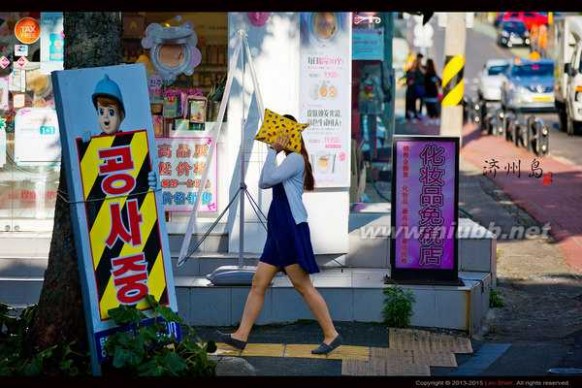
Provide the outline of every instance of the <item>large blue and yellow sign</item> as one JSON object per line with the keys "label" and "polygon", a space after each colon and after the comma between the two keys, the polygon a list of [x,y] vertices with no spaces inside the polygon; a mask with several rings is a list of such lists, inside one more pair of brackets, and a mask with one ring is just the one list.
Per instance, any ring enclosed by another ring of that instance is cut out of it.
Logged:
{"label": "large blue and yellow sign", "polygon": [[149,159],[147,132],[143,130],[95,137],[87,143],[77,139],[78,157],[80,165],[90,244],[92,264],[95,276],[100,317],[103,321],[108,318],[108,310],[117,307],[121,304],[134,304],[143,309],[149,307],[144,301],[144,297],[151,294],[164,305],[168,303],[167,286],[155,197],[155,192],[148,187],[148,174],[152,169]]}
{"label": "large blue and yellow sign", "polygon": [[[52,73],[64,165],[76,247],[80,265],[85,310],[90,332],[90,344],[95,366],[106,357],[103,348],[107,335],[115,331],[128,329],[116,326],[109,316],[109,310],[124,305],[134,305],[152,319],[146,297],[151,294],[162,304],[177,312],[177,307],[159,178],[152,167],[158,165],[149,101],[145,68],[141,64],[59,71]],[[170,322],[167,326],[171,333],[179,337],[179,326]]]}

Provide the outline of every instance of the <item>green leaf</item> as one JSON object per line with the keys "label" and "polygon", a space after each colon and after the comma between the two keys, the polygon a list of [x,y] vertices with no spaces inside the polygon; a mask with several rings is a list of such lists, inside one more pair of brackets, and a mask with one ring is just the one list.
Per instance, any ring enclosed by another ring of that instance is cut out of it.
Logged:
{"label": "green leaf", "polygon": [[43,362],[41,357],[36,356],[30,361],[24,364],[22,368],[22,375],[30,377],[33,376],[39,376],[42,372],[42,368]]}
{"label": "green leaf", "polygon": [[158,301],[156,299],[153,295],[150,294],[145,297],[145,298],[150,307],[155,310],[159,305]]}
{"label": "green leaf", "polygon": [[135,324],[139,324],[142,319],[146,317],[145,315],[134,306],[119,305],[121,306],[109,310],[109,314],[111,318],[116,324],[120,325]]}
{"label": "green leaf", "polygon": [[162,356],[162,365],[166,366],[168,376],[178,376],[187,369],[187,364],[180,356],[173,352],[169,352]]}
{"label": "green leaf", "polygon": [[135,367],[141,364],[143,359],[143,353],[139,353],[133,352],[127,349],[117,348],[114,355],[113,360],[113,366],[117,368],[131,367]]}
{"label": "green leaf", "polygon": [[181,317],[170,308],[166,306],[159,306],[158,308],[158,312],[161,317],[168,322],[173,322],[182,323],[183,321]]}

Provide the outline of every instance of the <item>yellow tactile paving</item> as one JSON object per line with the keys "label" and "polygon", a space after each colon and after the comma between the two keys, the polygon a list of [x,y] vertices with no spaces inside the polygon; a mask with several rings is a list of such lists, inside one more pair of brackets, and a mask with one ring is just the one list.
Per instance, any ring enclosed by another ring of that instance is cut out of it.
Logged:
{"label": "yellow tactile paving", "polygon": [[369,360],[370,356],[370,348],[368,347],[362,346],[342,345],[329,354],[328,357],[330,359],[348,359],[365,360]]}
{"label": "yellow tactile paving", "polygon": [[389,347],[395,349],[411,349],[426,353],[440,353],[444,352],[463,353],[474,353],[469,339],[465,337],[457,337],[450,335],[438,333],[434,333],[422,330],[406,329],[398,329],[390,328],[389,333]]}
{"label": "yellow tactile paving", "polygon": [[242,357],[249,356],[275,357],[284,357],[285,344],[264,344],[260,343],[252,344],[249,343],[242,352],[241,355]]}
{"label": "yellow tactile paving", "polygon": [[370,359],[381,358],[391,360],[400,360],[407,363],[414,364],[421,364],[438,367],[458,367],[454,354],[450,352],[434,353],[425,353],[410,349],[402,349],[384,348],[372,347],[370,350]]}
{"label": "yellow tactile paving", "polygon": [[217,348],[216,352],[209,354],[220,356],[240,356],[241,352],[241,351],[230,346],[224,343],[218,342],[216,344]]}

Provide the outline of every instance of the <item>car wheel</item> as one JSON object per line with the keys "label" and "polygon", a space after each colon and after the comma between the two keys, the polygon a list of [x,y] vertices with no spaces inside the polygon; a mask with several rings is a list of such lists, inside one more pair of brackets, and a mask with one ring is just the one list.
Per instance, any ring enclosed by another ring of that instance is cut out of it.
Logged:
{"label": "car wheel", "polygon": [[558,112],[560,124],[560,129],[562,132],[566,132],[567,131],[568,121],[568,117],[565,109],[563,108],[558,108]]}

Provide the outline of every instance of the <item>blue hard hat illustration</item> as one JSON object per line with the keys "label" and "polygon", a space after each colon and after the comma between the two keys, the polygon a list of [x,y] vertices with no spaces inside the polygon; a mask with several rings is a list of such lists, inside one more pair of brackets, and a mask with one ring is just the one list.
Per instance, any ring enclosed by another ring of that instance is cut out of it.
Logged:
{"label": "blue hard hat illustration", "polygon": [[125,117],[125,112],[122,95],[119,87],[117,83],[111,80],[107,74],[97,84],[94,92],[92,96],[93,104],[97,110],[97,97],[103,96],[115,99],[119,104],[123,117]]}

